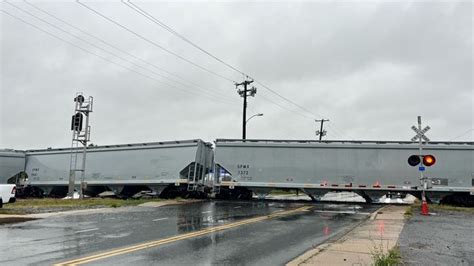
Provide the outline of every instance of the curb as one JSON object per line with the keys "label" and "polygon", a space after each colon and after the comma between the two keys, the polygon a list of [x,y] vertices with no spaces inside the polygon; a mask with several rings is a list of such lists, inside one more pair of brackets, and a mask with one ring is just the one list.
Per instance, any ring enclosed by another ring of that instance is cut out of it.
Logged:
{"label": "curb", "polygon": [[378,214],[382,212],[381,211],[387,208],[387,206],[383,206],[385,207],[380,208],[371,214],[370,219],[371,221],[375,220]]}
{"label": "curb", "polygon": [[313,247],[306,251],[301,255],[286,263],[286,266],[297,266],[305,262],[317,254],[322,252],[332,245],[357,228],[368,220],[372,221],[375,220],[379,212],[380,212],[388,206],[383,206],[370,214],[370,216],[364,219],[352,226],[344,232],[340,234],[334,236],[330,238],[323,243],[319,245]]}

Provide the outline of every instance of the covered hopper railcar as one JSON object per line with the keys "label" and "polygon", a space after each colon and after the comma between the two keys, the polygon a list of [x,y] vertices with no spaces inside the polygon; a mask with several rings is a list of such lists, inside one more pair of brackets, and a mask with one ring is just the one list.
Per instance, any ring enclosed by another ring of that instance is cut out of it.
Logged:
{"label": "covered hopper railcar", "polygon": [[0,184],[11,183],[15,184],[16,182],[15,178],[24,170],[25,164],[25,158],[26,156],[24,151],[15,150],[7,149],[2,149],[0,152]]}
{"label": "covered hopper railcar", "polygon": [[[243,197],[251,195],[249,191],[262,195],[268,194],[272,188],[299,189],[314,198],[320,197],[331,191],[351,191],[359,194],[368,201],[374,201],[389,192],[402,193],[409,193],[419,197],[421,189],[420,173],[418,167],[409,166],[407,160],[410,155],[418,154],[418,145],[412,142],[368,141],[325,141],[321,142],[301,140],[246,140],[218,139],[216,143],[215,158],[217,173],[216,181],[220,182],[220,189]],[[431,142],[424,146],[424,154],[433,154],[437,160],[436,164],[430,167],[425,167],[424,175],[429,178],[427,194],[432,201],[437,201],[454,193],[468,197],[474,193],[474,142]]]}
{"label": "covered hopper railcar", "polygon": [[[212,167],[212,148],[211,144],[198,140],[187,140],[183,141],[174,141],[87,147],[85,179],[86,187],[85,194],[96,195],[106,190],[110,190],[121,196],[130,196],[142,190],[151,190],[163,196],[185,193],[192,193],[203,192],[202,180]],[[44,195],[63,196],[67,193],[67,188],[69,180],[71,152],[70,148],[56,149],[32,150],[26,151],[26,172],[29,184],[42,190]],[[75,179],[76,187],[80,186],[81,178],[80,172]],[[77,159],[78,167],[82,161],[82,154],[80,152]]]}

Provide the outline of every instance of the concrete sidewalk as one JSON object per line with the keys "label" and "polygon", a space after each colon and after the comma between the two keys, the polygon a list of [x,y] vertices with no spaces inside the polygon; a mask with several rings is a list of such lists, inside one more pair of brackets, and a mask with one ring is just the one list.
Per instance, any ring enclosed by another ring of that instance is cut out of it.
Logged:
{"label": "concrete sidewalk", "polygon": [[287,264],[288,266],[305,265],[373,265],[372,253],[375,250],[382,250],[386,252],[396,246],[400,234],[405,223],[404,214],[407,206],[386,206],[372,215],[370,219],[364,222],[339,239],[334,242],[321,245],[305,253]]}

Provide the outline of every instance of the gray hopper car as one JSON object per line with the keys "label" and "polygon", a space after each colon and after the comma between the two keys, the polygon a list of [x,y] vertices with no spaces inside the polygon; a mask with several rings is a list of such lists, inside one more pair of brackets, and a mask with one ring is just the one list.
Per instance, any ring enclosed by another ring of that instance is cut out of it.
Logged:
{"label": "gray hopper car", "polygon": [[[151,190],[160,195],[203,190],[201,185],[204,177],[212,169],[212,145],[201,140],[189,140],[185,141],[176,141],[87,147],[85,179],[86,185],[85,194],[93,196],[109,189],[119,196],[130,196],[142,190]],[[71,152],[70,148],[58,149],[32,150],[26,151],[26,166],[25,171],[28,177],[28,183],[33,187],[40,188],[44,195],[64,196],[67,192],[67,188],[69,180]],[[76,172],[76,186],[80,186],[81,178],[81,172]],[[80,152],[77,161],[79,167],[83,159]]]}
{"label": "gray hopper car", "polygon": [[16,183],[16,180],[13,180],[12,177],[16,177],[19,173],[23,171],[25,167],[25,159],[26,157],[25,152],[21,151],[13,150],[8,150],[2,149],[4,150],[0,150],[0,184],[11,183]]}
{"label": "gray hopper car", "polygon": [[[418,145],[411,142],[330,141],[317,142],[313,141],[279,140],[247,140],[217,139],[215,154],[216,172],[220,174],[215,180],[220,182],[220,191],[224,190],[238,197],[249,198],[249,191],[263,196],[273,188],[292,189],[299,189],[314,198],[320,197],[331,191],[351,191],[357,193],[369,201],[374,201],[389,192],[404,194],[409,193],[419,197],[421,188],[419,168],[407,165],[408,156],[418,154]],[[437,160],[436,164],[426,168],[425,175],[430,178],[427,194],[430,199],[435,202],[454,193],[472,198],[469,194],[474,194],[474,142],[448,142],[440,143],[432,142],[424,146],[424,154],[433,154]]]}

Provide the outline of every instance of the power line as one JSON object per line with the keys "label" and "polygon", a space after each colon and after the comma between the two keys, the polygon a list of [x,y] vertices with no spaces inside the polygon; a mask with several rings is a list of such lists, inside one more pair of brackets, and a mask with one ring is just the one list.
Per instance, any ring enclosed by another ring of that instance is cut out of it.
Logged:
{"label": "power line", "polygon": [[[118,51],[131,57],[152,67],[177,78],[193,86],[201,88],[199,85],[180,76],[174,73],[170,72],[163,68],[157,65],[145,60],[126,51],[100,38],[94,35],[89,33],[82,29],[68,22],[33,4],[25,0],[24,1],[25,3],[38,10],[59,21],[92,38]],[[227,96],[217,91],[215,92],[222,96],[227,98]],[[178,81],[171,80],[173,81],[178,83]]]}
{"label": "power line", "polygon": [[450,141],[456,140],[457,139],[463,136],[472,131],[474,131],[474,128],[472,128],[466,131],[460,135],[456,137],[449,140]]}
{"label": "power line", "polygon": [[235,71],[245,76],[246,74],[229,64],[199,46],[184,36],[180,34],[168,26],[151,15],[141,8],[130,1],[127,2],[123,0],[121,0],[121,2],[138,13],[142,15],[157,25],[161,27],[175,35],[181,39],[214,59],[230,68]]}
{"label": "power line", "polygon": [[302,110],[310,114],[311,114],[312,118],[314,118],[314,114],[310,111],[304,107],[287,98],[279,93],[273,90],[261,82],[257,81],[254,81],[264,88],[268,90],[274,94],[278,96],[284,100],[298,107]]}
{"label": "power line", "polygon": [[[154,78],[128,67],[116,62],[112,61],[107,58],[95,53],[88,50],[71,42],[56,35],[37,26],[29,22],[10,13],[4,10],[0,10],[2,12],[8,15],[9,16],[14,18],[38,30],[66,43],[81,50],[85,52],[93,55],[103,60],[115,65],[133,72],[137,74],[159,83],[163,83],[160,81]],[[178,90],[189,93],[204,97],[214,101],[216,101],[216,99],[204,94],[199,94],[193,91],[191,91],[177,87],[175,88],[178,89]],[[166,84],[166,85],[170,86],[171,85]]]}
{"label": "power line", "polygon": [[[27,14],[37,19],[58,30],[66,34],[73,36],[73,37],[82,41],[100,50],[118,58],[135,66],[145,70],[153,74],[185,86],[186,87],[188,86],[178,81],[173,80],[154,71],[152,71],[142,66],[138,65],[131,61],[116,54],[104,49],[100,47],[95,44],[88,41],[59,27],[25,10],[7,1],[4,2]],[[178,88],[179,87],[166,83],[162,81],[156,80],[157,81],[164,84],[174,88]],[[214,92],[204,89],[199,89],[205,93],[208,92],[212,93]],[[233,102],[225,98],[221,98],[221,100],[228,101],[227,103],[231,103]],[[216,95],[212,95],[213,98]]]}
{"label": "power line", "polygon": [[[328,123],[327,125],[329,129],[330,128],[334,134],[342,139],[344,138],[340,131],[338,129],[337,131],[335,126]],[[333,122],[332,124],[334,124]]]}
{"label": "power line", "polygon": [[277,106],[282,109],[290,112],[300,116],[308,119],[312,119],[313,118],[301,112],[287,108],[284,106],[272,100],[271,100],[263,95],[258,96],[266,101],[271,103]]}
{"label": "power line", "polygon": [[[248,75],[208,52],[174,30],[165,24],[155,18],[132,2],[127,3],[122,1],[127,6],[143,16],[144,16],[156,24],[164,28],[201,51],[223,64],[237,72],[243,75],[248,77]],[[94,9],[78,1],[76,2],[81,5],[107,20],[126,30],[140,38],[146,41],[151,43],[161,49],[176,56],[181,59],[198,67],[202,69],[202,67],[184,58],[179,55],[174,53],[159,45],[139,34],[127,28],[121,24],[111,19],[100,13]],[[311,115],[311,117],[284,107],[277,103],[266,98],[264,99],[278,106],[283,109],[293,112],[307,118],[313,119],[314,117],[313,113],[309,110],[284,96],[277,92],[273,90],[268,86],[262,83],[263,82],[255,81],[260,85],[277,96],[302,110]],[[203,69],[229,81],[233,81],[215,72],[211,71],[207,69]],[[124,52],[131,56],[140,60],[140,58],[134,56],[120,49],[119,51]],[[111,45],[109,43],[105,42],[107,45]],[[110,46],[116,49],[118,47]],[[146,71],[151,71],[145,68],[144,68]],[[75,28],[83,32],[84,32],[76,27]],[[173,79],[172,81],[179,83]],[[148,64],[151,63],[144,61]],[[90,36],[94,36],[87,33]],[[67,24],[73,27],[75,27],[71,25]]]}
{"label": "power line", "polygon": [[78,0],[76,0],[77,3],[110,22],[127,31],[132,34],[162,50],[188,63],[198,68],[230,82],[235,83],[233,80],[220,74],[200,65],[174,52],[169,50],[153,41],[134,31],[115,21],[87,5],[83,3]]}
{"label": "power line", "polygon": [[240,70],[214,55],[198,45],[176,31],[141,8],[137,5],[133,3],[129,0],[128,2],[121,0],[127,6],[143,16],[157,25],[163,28],[194,47],[204,53],[233,70],[239,73],[248,78],[252,79],[261,86],[279,97],[284,100],[304,111],[310,114],[312,119],[316,118],[313,112],[282,95],[261,82],[257,81],[241,70]]}

